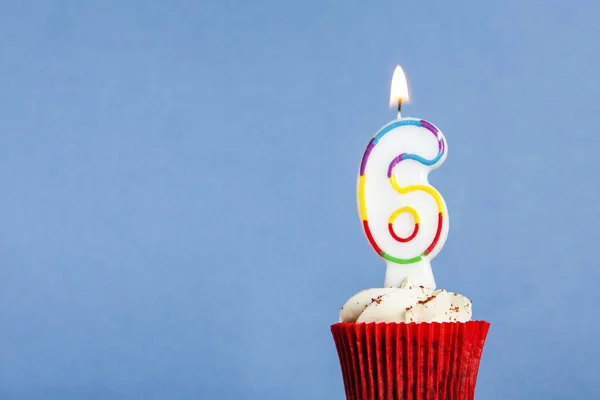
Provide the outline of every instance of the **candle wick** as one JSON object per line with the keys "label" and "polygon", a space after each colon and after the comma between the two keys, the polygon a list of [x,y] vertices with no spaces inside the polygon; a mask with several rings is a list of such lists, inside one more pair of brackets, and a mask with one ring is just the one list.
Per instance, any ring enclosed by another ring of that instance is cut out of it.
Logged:
{"label": "candle wick", "polygon": [[397,119],[401,119],[402,118],[401,114],[402,102],[402,97],[399,97],[397,103]]}

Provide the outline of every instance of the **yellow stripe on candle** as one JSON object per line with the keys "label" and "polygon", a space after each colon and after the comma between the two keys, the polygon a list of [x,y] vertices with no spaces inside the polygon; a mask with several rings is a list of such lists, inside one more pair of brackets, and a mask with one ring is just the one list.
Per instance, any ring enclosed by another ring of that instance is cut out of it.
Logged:
{"label": "yellow stripe on candle", "polygon": [[420,224],[420,218],[418,214],[415,209],[409,206],[405,206],[398,209],[393,213],[391,215],[388,221],[389,224],[393,224],[394,220],[402,213],[408,213],[412,215],[415,224]]}
{"label": "yellow stripe on candle", "polygon": [[358,199],[359,203],[359,212],[361,221],[366,221],[367,219],[366,205],[364,195],[366,179],[366,175],[363,175],[359,177]]}
{"label": "yellow stripe on candle", "polygon": [[439,214],[440,213],[443,217],[444,213],[443,201],[440,195],[433,187],[424,185],[413,185],[404,187],[400,187],[397,182],[395,175],[390,176],[390,182],[396,191],[401,194],[406,194],[410,192],[421,190],[429,194],[433,197],[436,202]]}

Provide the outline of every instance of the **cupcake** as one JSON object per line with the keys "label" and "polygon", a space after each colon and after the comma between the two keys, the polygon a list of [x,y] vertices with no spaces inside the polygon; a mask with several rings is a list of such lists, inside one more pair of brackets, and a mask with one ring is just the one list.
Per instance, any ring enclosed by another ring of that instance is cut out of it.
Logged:
{"label": "cupcake", "polygon": [[411,399],[464,400],[473,399],[478,370],[489,323],[482,321],[472,321],[472,303],[465,296],[436,288],[431,261],[441,250],[447,238],[449,226],[448,211],[443,196],[428,182],[428,174],[443,164],[447,156],[447,144],[443,134],[434,124],[422,119],[400,117],[401,105],[408,100],[408,88],[402,68],[397,67],[392,83],[391,104],[398,104],[398,118],[383,126],[369,141],[360,163],[357,184],[358,213],[365,236],[373,249],[386,265],[384,287],[364,290],[351,297],[342,307],[339,320],[331,329],[338,352],[347,400],[390,400]]}
{"label": "cupcake", "polygon": [[433,290],[420,285],[413,285],[407,278],[399,288],[379,288],[363,290],[350,298],[344,305],[340,313],[340,322],[331,326],[340,361],[347,399],[359,400],[374,399],[382,400],[397,399],[473,399],[479,364],[489,325],[486,321],[471,321],[472,311],[471,301],[464,296],[441,289]]}

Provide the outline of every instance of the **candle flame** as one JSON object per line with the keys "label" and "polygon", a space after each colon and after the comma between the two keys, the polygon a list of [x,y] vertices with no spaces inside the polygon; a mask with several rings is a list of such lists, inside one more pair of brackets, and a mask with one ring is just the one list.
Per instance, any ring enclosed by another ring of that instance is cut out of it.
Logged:
{"label": "candle flame", "polygon": [[394,72],[391,85],[390,98],[390,108],[398,104],[398,100],[400,99],[404,102],[409,102],[409,95],[408,86],[405,73],[404,72],[400,65],[397,65]]}

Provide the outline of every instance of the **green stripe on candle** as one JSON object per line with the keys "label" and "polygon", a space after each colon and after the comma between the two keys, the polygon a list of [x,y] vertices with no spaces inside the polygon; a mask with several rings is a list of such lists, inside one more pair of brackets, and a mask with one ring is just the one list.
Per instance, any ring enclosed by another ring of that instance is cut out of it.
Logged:
{"label": "green stripe on candle", "polygon": [[402,259],[394,257],[382,251],[380,254],[380,256],[387,260],[400,264],[410,264],[415,263],[421,260],[422,258],[421,256],[417,256],[409,259]]}

